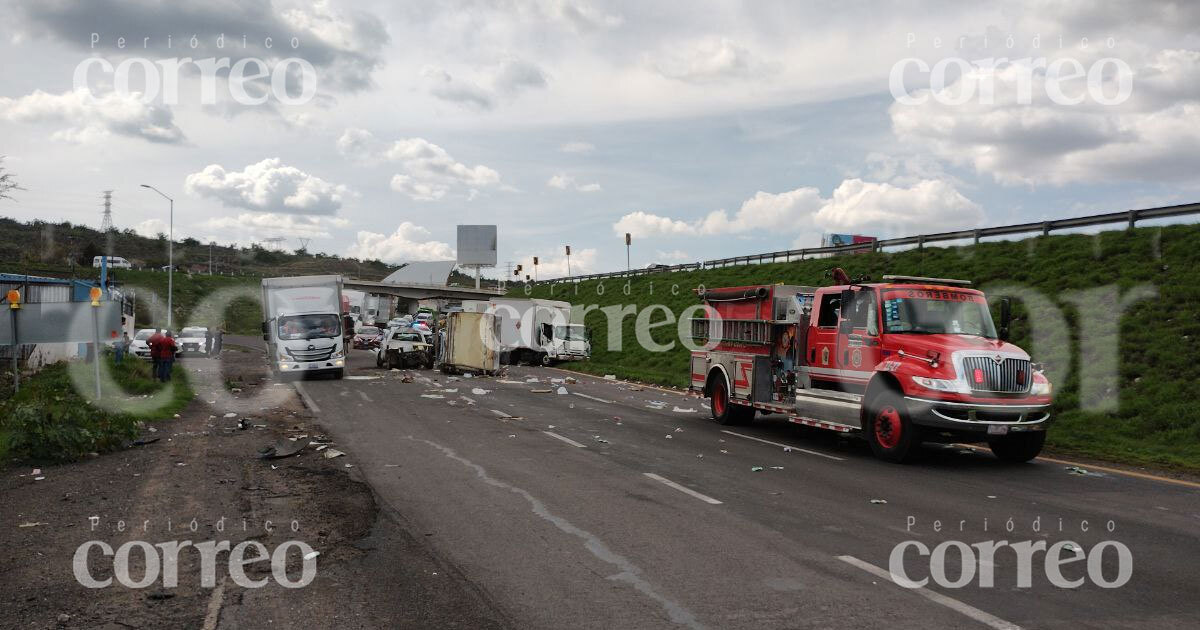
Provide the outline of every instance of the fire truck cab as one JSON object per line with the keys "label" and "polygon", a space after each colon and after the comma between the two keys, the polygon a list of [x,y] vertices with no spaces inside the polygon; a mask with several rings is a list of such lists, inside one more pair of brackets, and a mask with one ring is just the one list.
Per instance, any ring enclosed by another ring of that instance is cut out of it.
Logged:
{"label": "fire truck cab", "polygon": [[704,347],[691,355],[691,389],[709,398],[713,419],[722,424],[748,423],[758,412],[785,414],[791,422],[846,433],[862,434],[877,457],[898,463],[910,459],[922,441],[986,442],[999,458],[1027,462],[1041,452],[1050,415],[1051,384],[1024,350],[1008,342],[1009,303],[1001,301],[1001,326],[995,326],[985,296],[967,281],[886,275],[881,283],[851,283],[839,268],[834,275],[845,283],[827,287],[776,285],[696,289],[706,307],[704,316],[692,319],[692,339]]}

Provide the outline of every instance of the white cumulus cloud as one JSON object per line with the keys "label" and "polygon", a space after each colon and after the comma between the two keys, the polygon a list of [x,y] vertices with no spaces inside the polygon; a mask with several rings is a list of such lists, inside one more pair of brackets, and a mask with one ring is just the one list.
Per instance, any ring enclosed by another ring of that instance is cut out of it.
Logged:
{"label": "white cumulus cloud", "polygon": [[52,139],[75,143],[90,143],[103,140],[113,135],[137,138],[156,143],[177,144],[185,140],[182,130],[175,125],[171,110],[164,106],[142,102],[140,93],[110,92],[97,96],[85,88],[58,94],[52,94],[39,90],[19,98],[0,98],[0,118],[12,122],[53,123],[64,125],[52,135]]}
{"label": "white cumulus cloud", "polygon": [[366,231],[358,231],[355,243],[351,245],[347,252],[349,256],[364,259],[375,259],[394,264],[406,262],[444,260],[455,259],[455,251],[448,243],[430,239],[430,230],[406,221],[401,223],[391,235]]}
{"label": "white cumulus cloud", "polygon": [[634,237],[659,235],[670,236],[714,236],[753,233],[783,233],[811,237],[817,233],[853,231],[882,235],[899,235],[979,226],[985,218],[982,208],[961,194],[951,183],[941,180],[921,180],[909,186],[866,182],[859,179],[846,179],[834,190],[831,198],[823,198],[816,188],[804,187],[781,193],[759,192],[745,201],[733,216],[722,210],[713,211],[701,219],[687,221],[640,211],[625,214],[612,227],[617,234],[631,233]]}
{"label": "white cumulus cloud", "polygon": [[562,190],[574,190],[580,192],[597,192],[602,190],[601,184],[595,182],[584,184],[577,183],[574,177],[561,173],[553,176],[546,182],[546,187]]}
{"label": "white cumulus cloud", "polygon": [[443,148],[422,138],[406,138],[397,140],[389,144],[381,141],[368,131],[349,127],[337,141],[338,150],[347,157],[364,162],[386,161],[399,164],[401,171],[392,177],[391,188],[418,201],[432,201],[441,199],[454,190],[463,193],[469,198],[473,198],[480,189],[499,187],[501,183],[500,173],[484,165],[469,166],[456,160]]}
{"label": "white cumulus cloud", "polygon": [[184,190],[190,194],[217,199],[227,206],[262,212],[291,214],[331,215],[341,208],[343,198],[349,193],[345,186],[333,184],[291,166],[284,165],[279,158],[269,158],[246,167],[241,171],[228,171],[219,164],[211,164],[201,171],[187,176]]}

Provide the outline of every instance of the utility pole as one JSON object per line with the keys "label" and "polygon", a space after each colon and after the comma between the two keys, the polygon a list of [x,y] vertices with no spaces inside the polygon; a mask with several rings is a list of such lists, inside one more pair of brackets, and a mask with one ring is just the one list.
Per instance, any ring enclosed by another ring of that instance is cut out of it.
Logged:
{"label": "utility pole", "polygon": [[627,277],[631,271],[630,257],[631,235],[630,233],[625,233],[625,242],[627,249]]}
{"label": "utility pole", "polygon": [[533,266],[533,279],[536,284],[537,281],[537,269],[539,262],[538,256],[534,256],[532,260]]}
{"label": "utility pole", "polygon": [[571,250],[569,245],[565,245],[565,251],[567,264],[568,274],[568,279],[570,279],[572,275],[570,265],[570,256]]}
{"label": "utility pole", "polygon": [[167,330],[171,330],[172,326],[173,288],[173,274],[174,270],[173,257],[173,199],[169,197],[154,187],[146,184],[141,184],[142,187],[152,190],[169,201],[169,224],[168,247],[168,292],[167,315]]}
{"label": "utility pole", "polygon": [[209,256],[208,275],[213,276],[213,247],[214,243],[210,240],[209,249]]}

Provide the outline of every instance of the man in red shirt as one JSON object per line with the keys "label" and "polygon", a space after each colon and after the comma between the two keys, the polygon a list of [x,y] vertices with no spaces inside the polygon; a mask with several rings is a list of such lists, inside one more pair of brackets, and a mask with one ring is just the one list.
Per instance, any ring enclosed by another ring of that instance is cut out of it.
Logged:
{"label": "man in red shirt", "polygon": [[159,349],[159,345],[164,338],[161,329],[156,329],[154,333],[147,341],[147,344],[152,362],[152,375],[155,380],[160,380],[161,369]]}
{"label": "man in red shirt", "polygon": [[159,359],[161,372],[161,376],[160,380],[165,383],[170,381],[172,369],[177,349],[177,345],[171,332],[167,331],[158,345],[160,352]]}

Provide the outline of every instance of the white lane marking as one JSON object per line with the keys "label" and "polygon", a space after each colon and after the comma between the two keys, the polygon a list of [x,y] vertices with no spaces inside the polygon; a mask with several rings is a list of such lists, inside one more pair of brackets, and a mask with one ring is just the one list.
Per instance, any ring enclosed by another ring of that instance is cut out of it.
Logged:
{"label": "white lane marking", "polygon": [[202,626],[202,630],[215,630],[219,620],[220,612],[223,601],[223,595],[226,578],[222,577],[221,581],[214,590],[209,601],[205,618]]}
{"label": "white lane marking", "polygon": [[374,401],[364,392],[358,390],[358,394],[364,401],[369,403]]}
{"label": "white lane marking", "polygon": [[845,461],[843,458],[827,454],[802,448],[775,442],[726,430],[720,431],[726,434],[751,440],[800,452],[826,458],[837,461]]}
{"label": "white lane marking", "polygon": [[321,413],[320,409],[308,394],[301,382],[297,381],[293,383],[294,387],[301,397],[301,398],[304,403],[313,413],[317,414]]}
{"label": "white lane marking", "polygon": [[[914,587],[908,589],[926,598],[997,630],[1021,630],[1020,626],[1004,620],[960,601],[922,587]],[[890,572],[858,559],[852,556],[844,555],[836,557],[840,560],[887,581],[895,583]]]}
{"label": "white lane marking", "polygon": [[585,445],[553,432],[549,431],[543,431],[544,434],[562,441],[575,447],[582,448],[586,448]]}
{"label": "white lane marking", "polygon": [[572,392],[577,396],[587,399],[602,403],[613,404],[613,401],[607,400],[600,398],[577,392]]}
{"label": "white lane marking", "polygon": [[490,476],[486,469],[462,457],[449,448],[427,440],[421,441],[440,451],[447,457],[458,462],[474,471],[477,478],[488,485],[509,491],[525,499],[529,504],[532,512],[566,534],[581,539],[584,548],[600,561],[613,565],[619,572],[606,578],[629,585],[632,589],[662,606],[670,622],[696,629],[704,627],[690,610],[657,591],[654,585],[646,580],[644,570],[625,557],[611,550],[603,540],[550,511],[542,501],[525,490]]}
{"label": "white lane marking", "polygon": [[642,473],[646,476],[700,500],[713,505],[718,505],[723,503],[721,501],[698,492],[656,474],[652,473]]}

